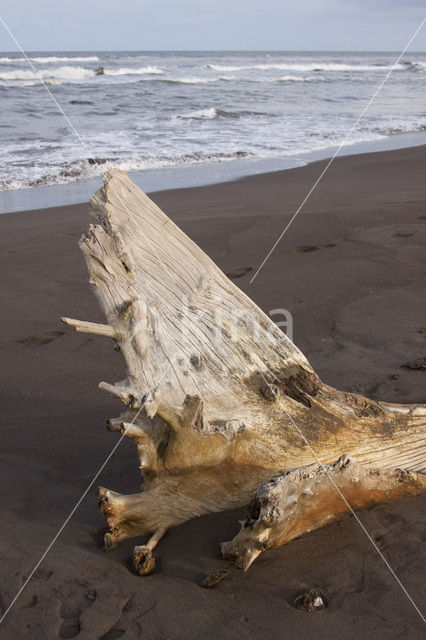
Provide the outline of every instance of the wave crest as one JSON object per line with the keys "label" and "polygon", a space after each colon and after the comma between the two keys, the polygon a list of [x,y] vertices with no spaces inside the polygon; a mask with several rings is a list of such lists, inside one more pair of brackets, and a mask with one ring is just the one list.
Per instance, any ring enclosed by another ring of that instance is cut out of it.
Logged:
{"label": "wave crest", "polygon": [[[235,71],[258,70],[262,70],[266,71],[270,70],[307,71],[353,71],[357,72],[365,71],[390,70],[393,65],[370,65],[354,64],[332,63],[292,63],[287,63],[256,64],[239,66],[227,66],[211,64],[206,65],[206,68],[216,71]],[[393,69],[403,69],[406,67],[402,64],[397,64]]]}
{"label": "wave crest", "polygon": [[174,84],[205,84],[213,82],[220,79],[218,78],[210,78],[188,77],[183,77],[181,78],[161,78],[160,80],[167,83]]}
{"label": "wave crest", "polygon": [[0,192],[3,191],[68,183],[97,177],[109,169],[118,168],[127,171],[135,171],[160,168],[212,162],[224,162],[251,157],[255,154],[241,150],[236,151],[204,153],[196,152],[177,156],[150,158],[138,158],[100,157],[80,159],[73,162],[54,167],[45,167],[45,175],[39,175],[36,179],[14,178],[0,179]]}
{"label": "wave crest", "polygon": [[137,75],[152,74],[154,75],[163,73],[162,69],[157,66],[145,66],[147,67],[133,68],[127,68],[127,67],[116,69],[103,69],[104,76],[105,75],[115,76],[120,75]]}
{"label": "wave crest", "polygon": [[97,69],[91,69],[79,66],[62,66],[57,68],[39,70],[36,72],[28,70],[0,71],[0,81],[38,81],[42,80],[48,82],[54,80],[81,80],[101,75],[117,76],[126,75],[141,75],[150,74],[154,75],[163,73],[159,67],[151,66],[136,68],[130,68],[108,69],[101,68]]}
{"label": "wave crest", "polygon": [[321,79],[320,78],[316,76],[303,76],[287,75],[286,75],[274,78],[274,82],[280,82],[285,83],[290,82],[317,82]]}
{"label": "wave crest", "polygon": [[410,62],[407,62],[406,65],[410,68],[415,71],[425,72],[426,70],[426,61],[414,61]]}
{"label": "wave crest", "polygon": [[223,110],[223,109],[211,107],[204,109],[176,115],[171,117],[174,118],[186,120],[193,119],[198,120],[202,119],[225,118],[240,118],[246,116],[266,116],[270,117],[272,115],[265,112],[262,112],[245,110],[237,112]]}
{"label": "wave crest", "polygon": [[23,81],[33,80],[37,81],[44,80],[76,80],[90,77],[95,75],[95,71],[83,67],[64,66],[49,70],[41,70],[37,72],[30,70],[21,70],[0,72],[0,81],[8,81],[12,80]]}
{"label": "wave crest", "polygon": [[[99,61],[99,56],[85,56],[69,57],[65,56],[61,57],[57,56],[44,56],[42,57],[27,57],[31,62],[44,63],[50,63],[70,61],[71,62],[84,62]],[[20,58],[0,57],[0,63],[26,62],[28,60],[25,58]]]}

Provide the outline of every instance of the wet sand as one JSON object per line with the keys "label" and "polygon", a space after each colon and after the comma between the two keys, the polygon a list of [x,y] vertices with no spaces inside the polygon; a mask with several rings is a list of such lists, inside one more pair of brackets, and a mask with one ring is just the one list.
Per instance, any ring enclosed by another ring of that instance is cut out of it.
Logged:
{"label": "wet sand", "polygon": [[[281,307],[293,315],[294,340],[326,383],[386,401],[426,403],[425,371],[401,366],[426,355],[425,277],[426,205],[425,183],[426,163],[425,146],[388,152],[338,158],[252,284],[252,276],[324,167],[323,161],[292,170],[249,177],[231,183],[151,194],[153,198],[265,312]],[[99,484],[124,493],[138,492],[140,481],[133,444],[124,440],[81,503],[0,627],[3,638],[159,639],[310,638],[420,638],[424,624],[354,518],[348,518],[261,556],[246,575],[237,572],[209,591],[197,586],[208,572],[227,565],[219,556],[219,543],[237,533],[242,511],[208,515],[171,530],[158,547],[159,567],[155,574],[144,579],[133,575],[129,562],[133,539],[107,554],[101,549],[105,523],[97,508],[96,488]],[[105,420],[120,413],[120,405],[96,387],[100,380],[114,381],[124,377],[124,364],[108,339],[74,333],[58,320],[62,315],[100,322],[104,320],[89,285],[86,269],[76,242],[89,223],[87,204],[0,216],[2,323],[1,411],[2,415],[0,542],[1,566],[0,607],[5,610],[116,443],[117,437],[104,429]],[[424,495],[360,513],[360,518],[419,607],[424,609]],[[321,612],[307,613],[292,607],[295,596],[314,586],[322,591],[329,605]]]}

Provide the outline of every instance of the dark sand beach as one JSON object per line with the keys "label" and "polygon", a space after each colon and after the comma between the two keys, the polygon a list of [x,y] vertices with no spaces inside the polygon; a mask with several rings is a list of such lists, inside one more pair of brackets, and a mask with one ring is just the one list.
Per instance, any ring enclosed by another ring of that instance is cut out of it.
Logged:
{"label": "dark sand beach", "polygon": [[[294,340],[325,382],[337,387],[393,402],[426,403],[425,371],[401,366],[426,355],[425,275],[426,259],[426,148],[419,147],[337,159],[252,285],[250,279],[324,167],[324,162],[212,186],[156,193],[151,196],[265,312],[278,308],[289,309],[294,319]],[[96,488],[99,484],[124,493],[138,492],[140,480],[134,446],[124,440],[82,501],[0,627],[0,637],[7,639],[177,639],[389,638],[419,639],[425,630],[421,618],[355,519],[350,517],[262,555],[245,575],[236,571],[212,590],[201,589],[198,584],[209,571],[229,565],[220,559],[219,544],[236,534],[243,511],[214,514],[194,520],[169,532],[158,547],[158,572],[143,579],[133,574],[129,561],[135,540],[129,540],[107,555],[101,547],[106,522],[97,509]],[[0,216],[2,323],[1,412],[2,418],[0,540],[1,566],[0,609],[4,612],[111,451],[118,438],[103,428],[107,419],[120,413],[120,404],[97,388],[99,380],[116,381],[124,376],[124,363],[108,339],[75,333],[60,322],[60,315],[103,322],[76,242],[89,223],[87,204]],[[424,586],[424,514],[426,495],[361,512],[359,517],[420,609],[426,610]],[[314,587],[322,590],[328,606],[310,614],[291,606],[297,594]]]}

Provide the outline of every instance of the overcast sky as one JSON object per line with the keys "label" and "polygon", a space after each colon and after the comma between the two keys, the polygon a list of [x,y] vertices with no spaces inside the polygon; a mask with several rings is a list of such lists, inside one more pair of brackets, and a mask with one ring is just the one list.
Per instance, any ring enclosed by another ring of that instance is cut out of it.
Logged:
{"label": "overcast sky", "polygon": [[[426,14],[426,0],[11,0],[0,4],[0,13],[24,49],[31,50],[304,50],[346,50],[397,51],[402,49]],[[0,51],[13,51],[16,47],[0,23]],[[425,24],[410,50],[426,51],[426,26]]]}

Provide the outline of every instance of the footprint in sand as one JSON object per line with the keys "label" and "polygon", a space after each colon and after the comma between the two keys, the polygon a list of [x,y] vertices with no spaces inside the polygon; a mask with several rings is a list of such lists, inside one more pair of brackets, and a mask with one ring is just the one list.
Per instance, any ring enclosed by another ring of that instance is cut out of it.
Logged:
{"label": "footprint in sand", "polygon": [[60,610],[60,615],[62,622],[59,631],[59,637],[63,639],[83,636],[95,640],[116,640],[125,635],[128,625],[124,619],[133,606],[130,596],[106,593],[98,589],[77,588],[72,590],[63,600]]}
{"label": "footprint in sand", "polygon": [[116,640],[121,637],[125,634],[125,630],[124,630],[117,628],[113,628],[110,630],[105,634],[101,636],[100,640]]}
{"label": "footprint in sand", "polygon": [[228,278],[233,279],[239,278],[243,276],[247,273],[253,270],[253,268],[251,267],[238,267],[240,268],[235,268],[234,270],[229,272],[225,274]]}
{"label": "footprint in sand", "polygon": [[299,253],[303,253],[310,252],[318,250],[322,248],[331,248],[336,246],[336,244],[332,243],[328,243],[330,244],[316,245],[303,245],[299,246],[294,249],[294,252]]}
{"label": "footprint in sand", "polygon": [[65,333],[62,331],[50,331],[45,333],[38,336],[33,336],[17,341],[24,348],[31,348],[41,346],[50,342],[57,338],[61,337]]}
{"label": "footprint in sand", "polygon": [[425,370],[426,368],[426,356],[421,357],[415,360],[402,364],[401,367],[413,370]]}
{"label": "footprint in sand", "polygon": [[318,250],[320,248],[319,246],[311,245],[303,245],[296,247],[294,250],[294,252],[298,253],[302,253],[311,252]]}
{"label": "footprint in sand", "polygon": [[62,603],[60,611],[60,615],[63,621],[59,631],[59,638],[74,638],[79,634],[81,629],[80,618],[84,610],[89,607],[96,598],[96,591],[91,591],[86,593],[71,593]]}

